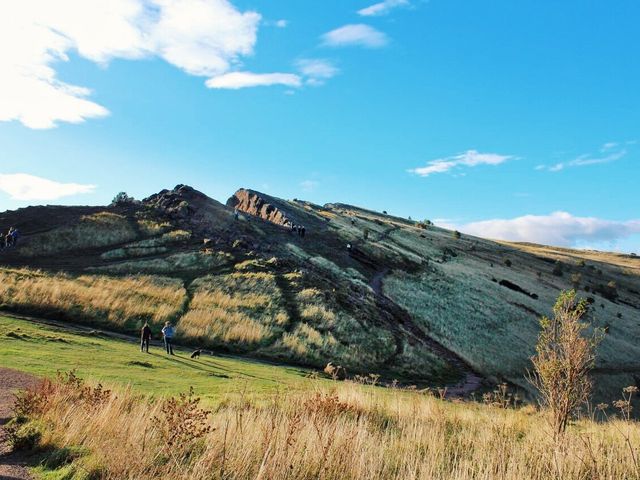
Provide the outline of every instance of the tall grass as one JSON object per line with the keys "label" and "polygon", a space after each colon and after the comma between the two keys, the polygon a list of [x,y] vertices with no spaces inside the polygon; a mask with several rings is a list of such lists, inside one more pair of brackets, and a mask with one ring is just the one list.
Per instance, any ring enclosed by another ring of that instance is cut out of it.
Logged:
{"label": "tall grass", "polygon": [[175,318],[182,309],[186,293],[180,281],[161,277],[134,276],[119,278],[89,275],[84,275],[76,277],[62,274],[52,275],[33,270],[21,269],[17,270],[0,269],[0,305],[15,311],[64,315],[65,318],[80,322],[100,323],[119,327],[136,325],[146,320],[157,324]]}
{"label": "tall grass", "polygon": [[19,252],[23,255],[29,257],[41,256],[78,249],[103,247],[133,240],[137,237],[136,231],[125,216],[109,212],[100,212],[95,214],[83,216],[76,225],[60,227],[27,239],[24,245],[20,247]]}
{"label": "tall grass", "polygon": [[600,424],[586,420],[571,426],[561,444],[554,444],[546,430],[543,414],[532,409],[512,410],[474,404],[452,404],[416,392],[384,391],[351,383],[340,383],[332,390],[313,388],[308,393],[274,397],[266,403],[235,395],[217,404],[211,412],[202,409],[193,397],[185,397],[168,401],[134,397],[128,392],[104,393],[104,389],[67,381],[48,385],[30,415],[32,430],[40,428],[42,436],[39,444],[91,452],[74,461],[74,468],[107,479],[320,479],[333,480],[366,479],[546,480],[552,478],[572,480],[638,478],[639,469],[630,446],[640,443],[640,429],[634,421],[614,420]]}
{"label": "tall grass", "polygon": [[261,272],[257,273],[239,273],[199,278],[193,285],[195,289],[189,310],[180,320],[178,332],[181,336],[199,339],[206,344],[218,346],[223,345],[238,349],[244,349],[269,342],[289,320],[288,316],[281,306],[282,299],[276,284],[274,275]]}

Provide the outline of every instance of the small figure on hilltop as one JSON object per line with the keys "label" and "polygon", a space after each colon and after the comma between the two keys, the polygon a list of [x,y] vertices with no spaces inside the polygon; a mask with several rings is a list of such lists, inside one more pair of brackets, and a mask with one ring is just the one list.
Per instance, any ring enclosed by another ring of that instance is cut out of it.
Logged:
{"label": "small figure on hilltop", "polygon": [[239,219],[239,211],[237,207],[234,211],[234,219],[237,220]]}
{"label": "small figure on hilltop", "polygon": [[162,330],[163,337],[166,350],[166,353],[170,355],[174,355],[172,341],[175,332],[174,328],[168,320]]}
{"label": "small figure on hilltop", "polygon": [[4,246],[7,247],[12,247],[16,245],[19,237],[20,236],[19,232],[16,228],[12,227],[11,226],[8,232],[5,237]]}
{"label": "small figure on hilltop", "polygon": [[152,332],[150,327],[146,321],[141,330],[141,352],[149,353],[149,348],[150,340],[152,336]]}
{"label": "small figure on hilltop", "polygon": [[305,236],[306,228],[304,226],[300,226],[299,229],[299,234],[303,239]]}

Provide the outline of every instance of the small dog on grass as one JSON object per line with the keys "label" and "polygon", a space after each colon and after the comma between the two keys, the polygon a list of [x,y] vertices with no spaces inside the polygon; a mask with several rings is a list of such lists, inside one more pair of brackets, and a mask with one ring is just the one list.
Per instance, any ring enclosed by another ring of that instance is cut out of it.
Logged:
{"label": "small dog on grass", "polygon": [[193,352],[192,353],[190,356],[191,359],[199,359],[200,356],[202,352],[201,349],[198,349]]}

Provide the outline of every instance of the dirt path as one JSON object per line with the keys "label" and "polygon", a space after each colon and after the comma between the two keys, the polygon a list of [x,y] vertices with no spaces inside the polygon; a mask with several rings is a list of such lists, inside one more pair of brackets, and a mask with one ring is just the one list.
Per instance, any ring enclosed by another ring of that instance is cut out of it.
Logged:
{"label": "dirt path", "polygon": [[38,379],[28,374],[13,370],[0,367],[0,480],[29,480],[32,478],[29,474],[25,466],[24,457],[19,453],[12,453],[7,438],[4,426],[11,416],[15,391],[33,386],[38,383]]}
{"label": "dirt path", "polygon": [[375,272],[370,282],[371,287],[377,296],[378,306],[391,314],[395,323],[392,327],[409,335],[437,355],[462,372],[464,378],[456,384],[447,386],[446,397],[467,397],[482,385],[483,377],[472,369],[470,365],[454,352],[450,350],[434,339],[430,337],[419,327],[413,321],[409,313],[384,294],[383,289],[383,279],[390,270],[386,268]]}

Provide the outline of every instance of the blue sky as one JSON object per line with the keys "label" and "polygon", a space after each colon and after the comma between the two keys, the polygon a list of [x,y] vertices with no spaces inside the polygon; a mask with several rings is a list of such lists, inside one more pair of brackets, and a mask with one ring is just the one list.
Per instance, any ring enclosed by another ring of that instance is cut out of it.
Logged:
{"label": "blue sky", "polygon": [[237,188],[248,187],[286,198],[302,198],[321,203],[340,201],[416,218],[428,218],[478,235],[556,244],[640,252],[639,182],[640,178],[640,29],[640,4],[634,0],[605,1],[419,0],[228,1],[224,0],[55,0],[29,0],[2,4],[0,16],[0,211],[40,203],[105,204],[122,189],[138,198],[185,182],[224,202]]}

